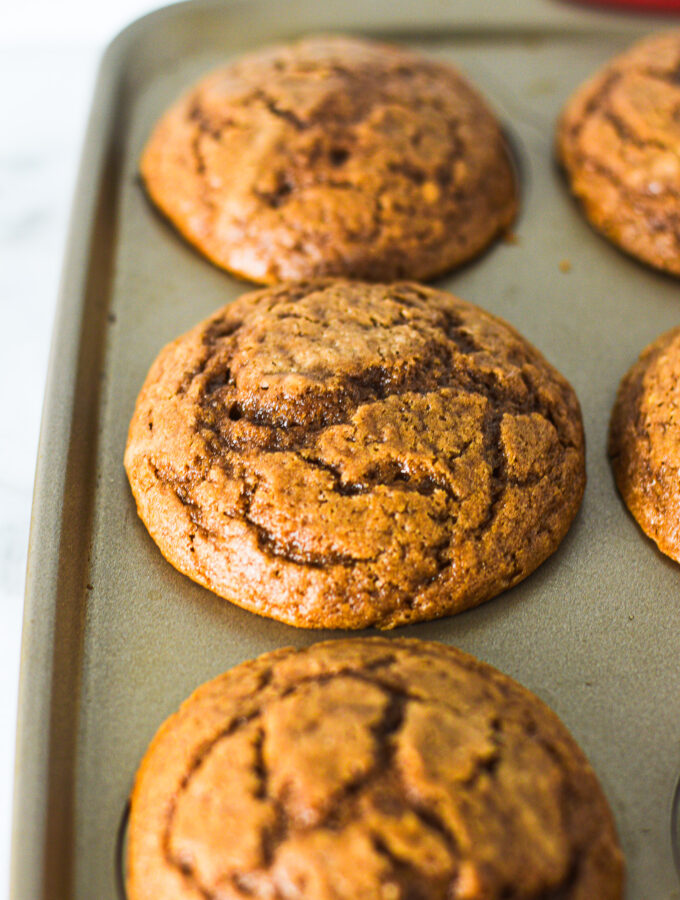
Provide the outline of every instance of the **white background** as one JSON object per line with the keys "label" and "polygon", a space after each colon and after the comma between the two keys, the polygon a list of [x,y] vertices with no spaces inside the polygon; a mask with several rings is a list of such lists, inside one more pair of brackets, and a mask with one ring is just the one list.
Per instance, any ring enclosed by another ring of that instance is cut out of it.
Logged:
{"label": "white background", "polygon": [[9,872],[14,744],[24,580],[34,469],[48,351],[68,219],[83,134],[99,59],[106,45],[125,24],[163,3],[146,0],[22,0],[3,5],[0,29],[0,108],[3,112],[0,128],[0,686],[0,896],[6,896]]}

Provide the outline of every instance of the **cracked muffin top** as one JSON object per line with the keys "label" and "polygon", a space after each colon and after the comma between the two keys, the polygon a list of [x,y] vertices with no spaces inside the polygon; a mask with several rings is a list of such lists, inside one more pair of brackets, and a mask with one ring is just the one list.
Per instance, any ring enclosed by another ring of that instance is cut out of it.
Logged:
{"label": "cracked muffin top", "polygon": [[622,249],[646,263],[676,275],[680,273],[680,30],[649,37],[614,59],[576,92],[563,111],[558,127],[557,148],[574,193],[581,202],[588,218],[595,227]]}
{"label": "cracked muffin top", "polygon": [[300,651],[282,649],[241,665],[200,687],[159,730],[141,765],[134,788],[129,832],[128,887],[129,900],[247,900],[543,900],[620,900],[623,896],[623,866],[611,814],[591,767],[563,724],[540,700],[499,671],[451,647],[423,641],[375,638],[328,642]]}
{"label": "cracked muffin top", "polygon": [[642,529],[664,553],[680,563],[680,328],[675,328],[662,335],[646,348],[621,381],[610,424],[609,451],[617,485],[626,504]]}
{"label": "cracked muffin top", "polygon": [[139,396],[130,428],[125,463],[140,516],[169,562],[190,577],[240,606],[297,626],[343,628],[388,627],[458,612],[485,600],[520,581],[557,548],[580,504],[585,483],[584,444],[578,400],[565,379],[509,325],[452,295],[413,284],[376,285],[339,280],[283,285],[244,295],[165,348],[154,363]]}
{"label": "cracked muffin top", "polygon": [[354,39],[328,36],[309,38],[249,55],[205,77],[167,112],[156,127],[142,156],[141,171],[150,197],[182,234],[214,263],[255,282],[267,283],[333,275],[377,281],[403,278],[429,279],[475,256],[515,219],[517,204],[514,170],[498,124],[481,96],[451,67],[395,47]]}

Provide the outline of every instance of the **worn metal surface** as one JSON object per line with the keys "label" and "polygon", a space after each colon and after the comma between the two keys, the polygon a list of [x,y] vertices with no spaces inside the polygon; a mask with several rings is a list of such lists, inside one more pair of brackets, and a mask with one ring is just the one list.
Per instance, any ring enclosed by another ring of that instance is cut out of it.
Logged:
{"label": "worn metal surface", "polygon": [[326,4],[309,1],[195,2],[155,12],[131,26],[111,45],[102,65],[79,181],[51,361],[37,475],[27,591],[17,761],[12,896],[15,900],[112,900],[117,896],[115,862],[118,831],[137,764],[158,725],[201,682],[254,655],[285,645],[304,645],[333,634],[299,631],[234,608],[175,572],[163,559],[137,517],[122,465],[128,422],[146,370],[162,345],[248,287],[214,268],[187,246],[149,206],[136,176],[137,158],[154,121],[175,95],[211,66],[263,43],[319,30],[342,30],[396,39],[459,65],[486,93],[502,118],[518,153],[522,182],[522,210],[515,244],[504,243],[438,284],[512,322],[571,380],[582,402],[588,447],[588,484],[582,509],[560,550],[520,586],[475,611],[398,632],[455,644],[507,672],[547,701],[570,727],[597,770],[614,811],[629,866],[628,900],[669,900],[680,897],[671,844],[671,807],[680,761],[680,570],[640,533],[615,491],[605,452],[608,417],[619,379],[645,344],[680,320],[679,284],[626,258],[589,229],[570,197],[552,159],[553,125],[562,103],[581,80],[637,36],[669,23],[599,14],[542,0],[395,3],[388,0]]}

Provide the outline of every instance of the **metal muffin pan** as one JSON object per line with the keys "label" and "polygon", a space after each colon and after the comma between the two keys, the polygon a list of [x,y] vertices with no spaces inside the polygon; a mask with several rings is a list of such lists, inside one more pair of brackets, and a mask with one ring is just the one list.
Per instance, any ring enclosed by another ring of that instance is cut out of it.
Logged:
{"label": "metal muffin pan", "polygon": [[122,466],[128,422],[147,369],[162,345],[249,287],[205,262],[151,209],[137,177],[138,156],[154,121],[179,92],[215,64],[264,44],[313,32],[338,30],[396,40],[459,65],[495,105],[518,155],[523,203],[514,242],[500,242],[475,262],[436,283],[510,321],[566,375],[580,396],[586,429],[588,482],[583,506],[562,546],[536,572],[512,591],[457,617],[400,629],[398,633],[457,645],[503,670],[543,698],[562,718],[588,755],[611,803],[627,860],[629,900],[680,899],[670,822],[680,761],[680,569],[643,536],[617,495],[606,457],[607,422],[619,380],[646,344],[680,319],[678,283],[627,258],[589,229],[553,163],[554,121],[564,101],[583,79],[640,35],[669,26],[669,20],[613,16],[544,0],[477,0],[324,4],[311,0],[195,1],[160,10],[132,25],[113,42],[102,64],[81,166],[47,382],[29,555],[18,733],[12,885],[13,900],[112,900],[117,897],[116,848],[135,769],[157,727],[199,683],[257,654],[285,645],[303,646],[341,633],[297,630],[235,608],[178,574],[165,562],[138,519]]}

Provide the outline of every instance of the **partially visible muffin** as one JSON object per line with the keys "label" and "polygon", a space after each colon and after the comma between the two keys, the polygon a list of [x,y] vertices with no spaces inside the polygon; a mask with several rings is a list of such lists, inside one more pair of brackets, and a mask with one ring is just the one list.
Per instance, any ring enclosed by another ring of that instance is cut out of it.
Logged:
{"label": "partially visible muffin", "polygon": [[587,217],[596,228],[621,248],[644,262],[673,274],[680,275],[680,99],[680,30],[649,37],[609,63],[578,90],[565,107],[558,124],[557,143],[558,155],[566,171],[573,192],[582,204]]}
{"label": "partially visible muffin", "polygon": [[680,563],[680,327],[676,327],[661,336],[644,350],[635,364],[622,379],[612,413],[609,440],[609,450],[616,482],[626,504],[644,532],[655,541],[661,551]]}
{"label": "partially visible muffin", "polygon": [[186,238],[214,263],[255,282],[267,283],[333,274],[376,281],[406,277],[427,280],[475,256],[513,222],[517,208],[517,188],[509,152],[497,121],[482,98],[453,67],[392,46],[346,37],[315,37],[254,53],[210,74],[186,93],[160,120],[144,151],[140,169],[150,197]]}
{"label": "partially visible muffin", "polygon": [[339,280],[284,285],[244,295],[165,348],[153,365],[140,394],[130,428],[125,464],[140,515],[168,561],[191,578],[240,606],[300,627],[359,628],[374,625],[385,628],[454,613],[478,604],[522,580],[558,547],[579,507],[585,484],[584,440],[578,399],[565,379],[508,324],[447,293],[407,283],[377,285]]}
{"label": "partially visible muffin", "polygon": [[134,787],[129,831],[128,900],[193,900],[209,898],[285,900],[533,900],[620,900],[623,896],[623,866],[611,814],[591,767],[563,724],[540,700],[499,671],[451,647],[413,640],[357,639],[318,644],[302,651],[279,650],[239,666],[200,687],[160,729],[143,759]]}

